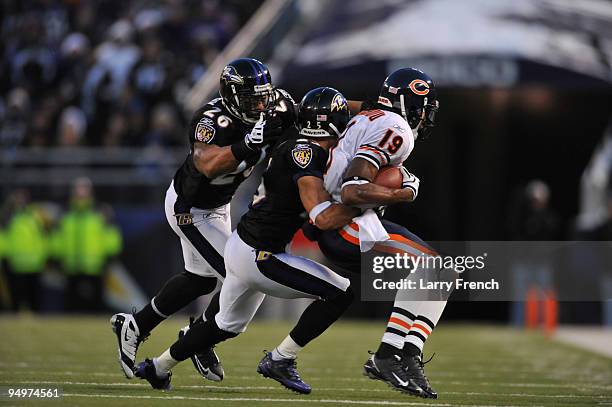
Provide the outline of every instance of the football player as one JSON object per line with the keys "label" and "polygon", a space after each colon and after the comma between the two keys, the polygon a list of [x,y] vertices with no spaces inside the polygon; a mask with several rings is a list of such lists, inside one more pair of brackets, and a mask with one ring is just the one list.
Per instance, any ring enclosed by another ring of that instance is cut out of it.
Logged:
{"label": "football player", "polygon": [[[184,162],[175,175],[165,196],[165,210],[167,221],[180,239],[185,267],[184,271],[170,278],[148,305],[135,314],[119,313],[112,316],[111,324],[118,341],[119,363],[127,378],[133,378],[136,353],[139,345],[157,325],[201,295],[211,293],[215,288],[218,280],[223,280],[226,274],[223,256],[225,244],[231,233],[230,216],[230,202],[238,186],[252,173],[254,165],[263,159],[269,147],[275,143],[284,129],[295,126],[295,104],[287,92],[274,88],[268,68],[257,59],[242,58],[230,62],[224,69],[220,78],[220,97],[209,102],[196,111],[190,123],[188,134],[190,150]],[[211,346],[192,356],[192,360],[199,373],[208,379],[219,381],[223,379],[223,370]],[[218,295],[214,296],[202,318],[212,318],[218,309]],[[178,335],[183,335],[190,327],[184,327]]]}
{"label": "football player", "polygon": [[[412,201],[417,197],[420,180],[401,166],[412,151],[416,140],[423,137],[434,124],[438,103],[435,87],[430,77],[417,69],[405,68],[391,73],[384,82],[377,103],[363,110],[350,121],[346,131],[331,151],[325,175],[325,186],[335,201],[350,205],[370,207]],[[398,292],[390,318],[379,349],[364,365],[365,373],[371,378],[382,380],[399,390],[423,397],[436,398],[437,394],[433,391],[423,370],[422,351],[424,343],[436,325],[445,307],[445,301],[401,301],[402,292]],[[344,268],[355,271],[360,271],[360,251],[359,228],[356,223],[351,223],[338,230],[327,231],[320,234],[318,240],[320,249],[331,261]],[[393,253],[402,252],[415,256],[436,254],[426,243],[403,227],[386,220],[380,220],[391,239],[376,243],[374,250]],[[400,189],[389,188],[372,183],[380,168],[386,166],[400,166],[404,181]]]}
{"label": "football player", "polygon": [[323,174],[327,160],[327,152],[345,128],[349,118],[347,103],[340,91],[327,87],[313,89],[306,94],[300,104],[299,116],[300,138],[283,142],[274,151],[264,176],[265,196],[253,203],[228,241],[224,251],[232,256],[225,256],[226,277],[221,290],[219,311],[214,318],[193,325],[186,334],[158,357],[139,364],[136,375],[147,380],[154,388],[167,389],[170,385],[171,369],[180,362],[220,342],[244,332],[266,295],[283,298],[310,298],[315,300],[307,307],[290,333],[273,351],[266,354],[256,369],[261,375],[274,379],[287,388],[300,393],[311,393],[311,387],[303,381],[297,371],[295,359],[298,351],[324,332],[344,311],[352,302],[353,296],[349,280],[312,260],[286,253],[285,248],[304,221],[302,214],[307,213],[310,220],[322,230],[336,229],[349,223],[361,210],[330,202],[330,196],[324,188]]}

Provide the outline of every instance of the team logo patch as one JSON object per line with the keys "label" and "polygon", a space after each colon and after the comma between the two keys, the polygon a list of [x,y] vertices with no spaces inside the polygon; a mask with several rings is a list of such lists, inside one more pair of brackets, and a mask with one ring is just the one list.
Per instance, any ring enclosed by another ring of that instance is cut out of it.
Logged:
{"label": "team logo patch", "polygon": [[183,213],[181,214],[174,214],[177,220],[177,225],[180,226],[185,226],[193,224],[193,215],[190,213]]}
{"label": "team logo patch", "polygon": [[405,129],[397,124],[394,124],[393,127],[395,129],[401,133],[404,133],[405,131]]}
{"label": "team logo patch", "polygon": [[241,75],[239,75],[235,68],[235,67],[229,65],[224,68],[224,69],[221,76],[221,79],[227,83],[233,83],[240,84],[240,85],[244,84],[244,80]]}
{"label": "team logo patch", "polygon": [[312,158],[312,148],[307,145],[297,145],[292,151],[292,157],[294,161],[298,166],[302,168],[306,168],[310,162]]}
{"label": "team logo patch", "polygon": [[347,102],[345,98],[339,93],[336,93],[332,100],[331,107],[331,112],[338,111],[340,111],[347,108]]}
{"label": "team logo patch", "polygon": [[195,130],[194,136],[196,140],[204,143],[208,143],[214,138],[215,134],[215,128],[213,127],[213,123],[211,119],[207,118],[202,118],[197,124]]}
{"label": "team logo patch", "polygon": [[415,79],[408,85],[412,92],[416,94],[417,95],[425,95],[429,93],[429,84],[423,80],[419,79]]}

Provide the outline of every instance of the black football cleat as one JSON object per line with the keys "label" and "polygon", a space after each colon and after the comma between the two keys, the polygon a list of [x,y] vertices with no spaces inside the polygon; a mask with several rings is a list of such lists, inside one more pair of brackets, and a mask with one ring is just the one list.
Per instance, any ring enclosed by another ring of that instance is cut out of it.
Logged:
{"label": "black football cleat", "polygon": [[426,362],[422,362],[422,354],[410,356],[408,355],[404,355],[403,362],[404,367],[410,379],[420,387],[423,391],[423,397],[426,398],[437,399],[438,396],[436,392],[432,389],[428,379],[424,371],[424,364],[429,362],[431,358]]}
{"label": "black football cleat", "polygon": [[127,379],[132,379],[134,376],[135,362],[137,350],[139,345],[142,341],[139,330],[133,315],[124,313],[119,313],[112,316],[110,320],[112,329],[117,338],[118,344],[118,358],[120,366]]}
{"label": "black football cleat", "polygon": [[[200,375],[209,380],[218,382],[223,380],[224,376],[224,370],[217,355],[214,351],[214,346],[205,351],[191,356],[191,360],[196,370]],[[184,327],[179,331],[178,336],[179,340],[185,335],[193,324],[193,318],[190,318],[189,326]]]}
{"label": "black football cleat", "polygon": [[257,372],[263,376],[275,380],[288,389],[303,394],[309,394],[312,390],[311,386],[301,380],[300,376],[297,370],[296,359],[284,359],[277,361],[273,360],[270,351],[261,360],[257,368]]}
{"label": "black football cleat", "polygon": [[166,391],[171,390],[171,379],[172,373],[170,372],[166,373],[159,377],[154,364],[151,359],[146,359],[145,361],[140,363],[136,368],[134,372],[136,377],[147,380],[149,382],[153,389],[163,390]]}
{"label": "black football cleat", "polygon": [[423,397],[423,391],[408,375],[403,365],[401,355],[394,355],[388,358],[380,358],[373,354],[364,365],[364,375],[375,380],[380,380],[386,383],[394,389],[414,396]]}

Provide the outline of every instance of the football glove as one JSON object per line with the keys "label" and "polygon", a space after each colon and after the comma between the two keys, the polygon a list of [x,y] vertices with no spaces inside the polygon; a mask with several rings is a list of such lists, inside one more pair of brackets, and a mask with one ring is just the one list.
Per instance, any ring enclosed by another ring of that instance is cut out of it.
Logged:
{"label": "football glove", "polygon": [[415,200],[418,194],[419,186],[421,181],[415,175],[409,172],[403,165],[400,169],[403,178],[401,189],[410,188],[413,192],[413,200]]}
{"label": "football glove", "polygon": [[263,112],[261,112],[259,120],[255,124],[251,131],[245,137],[245,142],[248,147],[254,150],[262,145],[264,138],[264,131],[266,123],[265,116]]}

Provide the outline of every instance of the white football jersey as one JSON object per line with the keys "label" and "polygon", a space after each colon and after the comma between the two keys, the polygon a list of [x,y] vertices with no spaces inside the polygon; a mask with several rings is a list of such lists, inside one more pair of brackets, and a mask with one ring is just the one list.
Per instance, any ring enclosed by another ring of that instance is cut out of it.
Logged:
{"label": "white football jersey", "polygon": [[344,133],[339,140],[337,145],[330,150],[326,171],[324,177],[325,187],[335,201],[340,202],[341,191],[347,169],[354,158],[364,159],[378,168],[386,166],[400,166],[407,159],[414,147],[414,139],[412,131],[407,122],[399,115],[393,112],[380,110],[362,111],[350,120]]}

